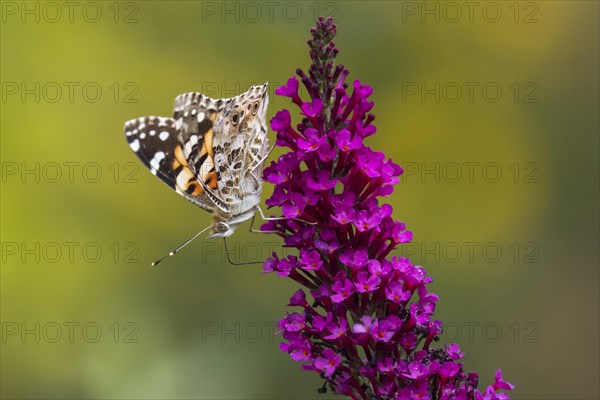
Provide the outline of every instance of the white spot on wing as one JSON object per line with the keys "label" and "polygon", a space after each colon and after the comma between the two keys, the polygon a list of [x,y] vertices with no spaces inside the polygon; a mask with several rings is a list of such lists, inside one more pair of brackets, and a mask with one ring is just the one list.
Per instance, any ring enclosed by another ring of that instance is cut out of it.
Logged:
{"label": "white spot on wing", "polygon": [[184,156],[187,157],[190,155],[192,149],[192,145],[190,141],[186,142],[188,143],[185,143],[183,151],[184,152]]}
{"label": "white spot on wing", "polygon": [[165,153],[163,152],[157,152],[154,156],[152,160],[150,162],[151,167],[155,170],[158,170],[160,166],[160,161],[165,158]]}
{"label": "white spot on wing", "polygon": [[156,130],[151,130],[149,133],[150,136],[154,136],[156,134]]}
{"label": "white spot on wing", "polygon": [[189,141],[185,143],[183,150],[185,158],[186,157],[188,157],[191,153],[193,146],[197,144],[198,142],[198,136],[196,135],[192,135],[189,140]]}
{"label": "white spot on wing", "polygon": [[185,174],[181,173],[177,176],[176,180],[177,186],[182,187],[186,187],[186,185],[188,181],[188,176]]}
{"label": "white spot on wing", "polygon": [[197,119],[198,123],[201,123],[204,119],[205,117],[205,113],[203,112],[199,112],[201,113],[198,113]]}
{"label": "white spot on wing", "polygon": [[159,135],[160,140],[165,141],[166,141],[169,136],[169,132],[165,131],[162,131]]}
{"label": "white spot on wing", "polygon": [[141,133],[140,135],[140,139],[145,139],[146,135],[146,133]]}
{"label": "white spot on wing", "polygon": [[130,145],[131,149],[135,152],[137,152],[139,150],[140,146],[139,140],[137,139],[130,143]]}

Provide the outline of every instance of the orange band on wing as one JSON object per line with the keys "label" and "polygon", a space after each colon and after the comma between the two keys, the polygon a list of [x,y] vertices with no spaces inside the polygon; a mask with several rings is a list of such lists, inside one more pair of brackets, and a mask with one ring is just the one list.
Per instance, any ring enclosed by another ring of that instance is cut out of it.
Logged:
{"label": "orange band on wing", "polygon": [[217,187],[217,179],[216,172],[214,171],[210,171],[205,178],[205,184],[212,189],[216,189]]}
{"label": "orange band on wing", "polygon": [[175,148],[174,153],[175,158],[179,163],[180,165],[187,166],[187,161],[183,153],[183,150],[180,144]]}
{"label": "orange band on wing", "polygon": [[203,191],[202,187],[195,177],[191,170],[186,166],[180,171],[176,178],[177,186],[183,191],[191,195],[197,196],[201,195]]}

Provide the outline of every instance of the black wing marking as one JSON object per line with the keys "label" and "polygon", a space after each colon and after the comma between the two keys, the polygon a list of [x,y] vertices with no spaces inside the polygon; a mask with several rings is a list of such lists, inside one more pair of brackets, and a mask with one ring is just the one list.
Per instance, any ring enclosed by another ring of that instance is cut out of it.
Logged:
{"label": "black wing marking", "polygon": [[183,147],[180,141],[179,132],[176,126],[175,120],[171,118],[157,117],[143,117],[128,121],[125,125],[125,135],[130,147],[151,172],[173,189],[193,203],[208,211],[214,211],[213,203],[205,194],[202,186],[197,180],[197,175],[189,166],[186,158],[183,154]]}

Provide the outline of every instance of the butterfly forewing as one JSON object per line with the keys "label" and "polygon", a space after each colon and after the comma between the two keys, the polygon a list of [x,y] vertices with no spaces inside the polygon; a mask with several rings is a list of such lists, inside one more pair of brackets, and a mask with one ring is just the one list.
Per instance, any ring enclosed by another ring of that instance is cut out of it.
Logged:
{"label": "butterfly forewing", "polygon": [[208,211],[212,211],[212,202],[203,194],[202,185],[198,182],[195,174],[188,165],[188,161],[183,154],[183,147],[178,137],[179,133],[175,126],[176,121],[172,118],[154,117],[144,117],[128,121],[125,125],[125,134],[130,147],[151,172],[176,191],[193,203]]}
{"label": "butterfly forewing", "polygon": [[175,189],[176,177],[173,170],[169,166],[172,162],[174,158],[174,150],[178,143],[177,132],[174,126],[174,119],[168,118],[150,116],[131,120],[125,124],[125,132],[126,138],[130,147],[151,172],[162,180],[171,187]]}

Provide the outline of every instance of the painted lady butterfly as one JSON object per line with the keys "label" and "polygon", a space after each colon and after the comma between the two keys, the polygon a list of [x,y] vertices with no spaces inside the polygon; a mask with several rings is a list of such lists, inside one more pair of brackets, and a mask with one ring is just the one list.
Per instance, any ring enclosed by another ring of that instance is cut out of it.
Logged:
{"label": "painted lady butterfly", "polygon": [[[233,98],[212,99],[198,92],[187,93],[176,96],[173,118],[148,116],[130,120],[125,125],[125,135],[130,147],[153,174],[194,204],[212,213],[211,237],[226,237],[231,235],[238,225],[254,217],[259,204],[262,185],[261,175],[264,162],[269,152],[266,119],[266,112],[268,104],[267,83],[252,87],[246,92]],[[199,235],[202,231],[184,245]],[[181,246],[170,255],[174,254]]]}

